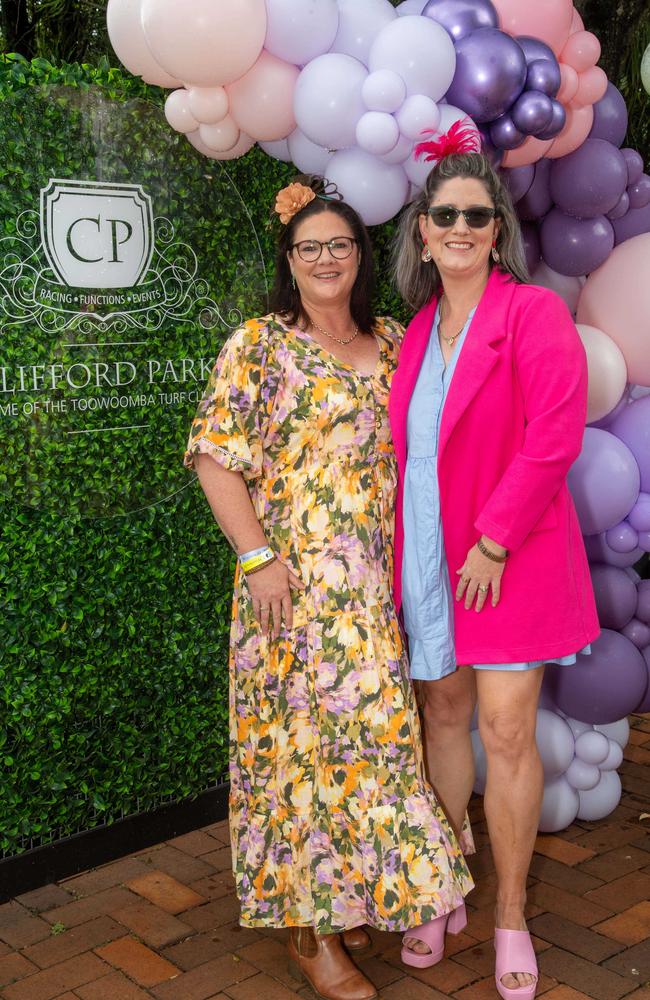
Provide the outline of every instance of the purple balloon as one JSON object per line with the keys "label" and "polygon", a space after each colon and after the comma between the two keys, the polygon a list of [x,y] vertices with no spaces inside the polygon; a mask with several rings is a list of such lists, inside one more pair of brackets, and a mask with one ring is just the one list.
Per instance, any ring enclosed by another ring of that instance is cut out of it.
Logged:
{"label": "purple balloon", "polygon": [[608,724],[619,720],[634,710],[645,693],[648,672],[642,655],[632,642],[616,631],[603,629],[601,635],[591,646],[591,655],[578,654],[577,663],[570,667],[548,666],[547,671],[550,675],[550,690],[559,708],[574,719],[594,724]]}
{"label": "purple balloon", "polygon": [[650,553],[650,531],[642,531],[638,533],[639,543],[639,547],[644,550],[644,552]]}
{"label": "purple balloon", "polygon": [[607,531],[605,537],[607,543],[615,552],[622,553],[628,553],[636,550],[639,546],[639,539],[637,531],[625,520]]}
{"label": "purple balloon", "polygon": [[639,492],[639,468],[630,449],[609,431],[586,427],[584,434],[582,451],[568,472],[568,483],[576,508],[583,534],[591,535],[606,531],[624,519],[637,500]]}
{"label": "purple balloon", "polygon": [[494,6],[489,0],[429,0],[422,12],[422,16],[428,16],[443,26],[456,42],[478,28],[498,28],[498,15]]}
{"label": "purple balloon", "polygon": [[650,204],[645,207],[640,209],[629,209],[623,217],[613,222],[616,245],[618,245],[626,240],[645,233],[650,232]]}
{"label": "purple balloon", "polygon": [[489,127],[485,123],[478,126],[482,142],[482,151],[488,158],[492,166],[496,169],[500,167],[504,154],[503,150],[494,145],[491,139]]}
{"label": "purple balloon", "polygon": [[646,647],[642,652],[648,674],[646,690],[641,700],[634,710],[635,713],[643,714],[650,712],[650,647]]}
{"label": "purple balloon", "polygon": [[636,460],[640,473],[640,488],[645,493],[650,493],[650,396],[646,396],[632,402],[611,425],[610,429],[627,447],[631,452]]}
{"label": "purple balloon", "polygon": [[592,127],[589,134],[589,138],[597,138],[609,141],[619,148],[622,144],[627,130],[628,116],[625,101],[619,90],[609,81],[604,97],[593,105],[594,119]]}
{"label": "purple balloon", "polygon": [[625,390],[621,399],[615,408],[598,421],[591,422],[588,426],[604,429],[608,429],[613,420],[626,408],[630,401],[626,390]]}
{"label": "purple balloon", "polygon": [[650,176],[643,174],[635,183],[628,186],[627,191],[629,198],[629,204],[632,209],[637,209],[646,207],[650,202]]}
{"label": "purple balloon", "polygon": [[543,258],[551,269],[568,276],[581,276],[589,273],[604,263],[614,247],[614,231],[612,225],[604,215],[591,219],[577,219],[562,212],[559,208],[554,207],[542,221],[541,236]]}
{"label": "purple balloon", "polygon": [[544,42],[532,36],[516,36],[515,39],[524,53],[527,65],[530,66],[532,62],[542,60],[557,64],[557,59],[552,49]]}
{"label": "purple balloon", "polygon": [[612,566],[625,569],[626,571],[641,559],[645,553],[639,548],[629,553],[617,553],[608,546],[604,533],[584,536],[584,542],[589,562],[602,562]]}
{"label": "purple balloon", "polygon": [[556,60],[554,63],[547,59],[536,59],[529,63],[527,72],[526,83],[526,89],[529,91],[538,91],[542,92],[550,97],[555,97],[559,89],[561,82],[561,77],[559,65]]}
{"label": "purple balloon", "polygon": [[552,100],[552,116],[550,124],[541,132],[536,135],[538,139],[547,140],[556,137],[563,129],[566,122],[566,111],[562,104],[556,100]]}
{"label": "purple balloon", "polygon": [[640,492],[636,503],[630,512],[627,519],[634,529],[638,532],[645,532],[650,531],[650,494],[644,491]]}
{"label": "purple balloon", "polygon": [[517,210],[520,219],[527,221],[535,221],[544,217],[553,206],[553,202],[550,192],[549,180],[551,165],[551,161],[547,159],[541,159],[534,166],[534,179],[527,193],[518,203]]}
{"label": "purple balloon", "polygon": [[536,226],[528,221],[521,224],[521,231],[527,267],[529,274],[533,272],[540,260],[541,254],[541,249],[538,231]]}
{"label": "purple balloon", "polygon": [[531,164],[519,167],[502,169],[501,176],[509,191],[513,204],[517,204],[521,198],[525,195],[532,185],[535,174],[535,166]]}
{"label": "purple balloon", "polygon": [[550,173],[550,192],[556,204],[563,212],[581,219],[591,219],[609,212],[616,206],[626,188],[627,170],[625,159],[617,148],[605,139],[588,139],[575,151],[554,161]]}
{"label": "purple balloon", "polygon": [[635,645],[638,649],[642,649],[650,644],[650,629],[648,625],[636,618],[632,618],[630,622],[621,629],[621,633]]}
{"label": "purple balloon", "polygon": [[637,608],[637,589],[634,583],[623,569],[601,563],[597,563],[590,566],[591,577],[599,620],[601,627],[619,630],[625,626],[634,616]]}
{"label": "purple balloon", "polygon": [[635,617],[642,621],[646,624],[650,625],[650,580],[640,580],[637,586],[637,604],[635,613]]}
{"label": "purple balloon", "polygon": [[526,135],[536,135],[546,129],[551,123],[553,116],[553,102],[547,94],[534,90],[527,90],[520,95],[510,111],[515,126]]}
{"label": "purple balloon", "polygon": [[526,76],[526,62],[521,48],[513,38],[495,28],[488,27],[479,29],[465,36],[456,43],[456,70],[451,86],[446,95],[448,103],[460,107],[477,122],[490,122],[504,114],[517,98],[524,87]]}
{"label": "purple balloon", "polygon": [[616,205],[613,209],[606,213],[609,220],[614,221],[623,217],[629,209],[630,205],[629,196],[625,190]]}
{"label": "purple balloon", "polygon": [[517,128],[510,114],[507,112],[490,125],[489,130],[490,139],[494,146],[505,150],[514,149],[523,144],[526,138],[525,134]]}
{"label": "purple balloon", "polygon": [[643,169],[644,165],[642,156],[635,150],[629,147],[621,148],[621,153],[624,157],[626,161],[628,172],[628,184],[634,184],[640,178],[643,173]]}

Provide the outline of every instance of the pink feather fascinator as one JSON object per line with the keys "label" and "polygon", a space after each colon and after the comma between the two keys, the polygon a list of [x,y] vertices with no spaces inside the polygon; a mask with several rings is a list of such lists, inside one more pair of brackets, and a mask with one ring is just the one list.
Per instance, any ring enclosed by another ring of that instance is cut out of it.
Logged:
{"label": "pink feather fascinator", "polygon": [[[466,118],[453,123],[447,132],[434,139],[418,143],[415,147],[414,156],[416,160],[420,159],[425,156],[426,161],[437,161],[448,155],[463,153],[480,153],[482,147],[480,134],[470,119]],[[434,130],[425,130],[422,134],[435,135]]]}

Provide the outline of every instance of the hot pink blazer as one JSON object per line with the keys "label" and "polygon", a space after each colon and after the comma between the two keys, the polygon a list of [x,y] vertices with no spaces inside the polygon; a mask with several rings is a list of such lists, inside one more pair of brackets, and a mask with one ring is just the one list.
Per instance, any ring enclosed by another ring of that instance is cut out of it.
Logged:
{"label": "hot pink blazer", "polygon": [[[470,548],[483,533],[511,551],[503,576],[501,601],[495,609],[488,602],[479,614],[453,601],[457,663],[500,663],[547,659],[577,651],[598,636],[599,628],[586,556],[576,512],[566,484],[566,474],[580,452],[586,416],[587,376],[585,352],[568,310],[557,294],[537,286],[517,284],[501,270],[493,269],[457,362],[442,416],[439,444],[438,465],[443,534],[453,593],[459,570]],[[407,412],[427,344],[436,307],[435,298],[418,312],[407,328],[391,390],[389,410],[399,473],[395,543],[395,602],[400,608],[403,541],[403,485],[407,454]]]}

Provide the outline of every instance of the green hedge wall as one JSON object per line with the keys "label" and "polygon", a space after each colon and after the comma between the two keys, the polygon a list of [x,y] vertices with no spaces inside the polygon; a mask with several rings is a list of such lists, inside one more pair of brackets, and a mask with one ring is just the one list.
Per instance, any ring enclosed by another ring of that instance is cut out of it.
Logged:
{"label": "green hedge wall", "polygon": [[[17,501],[11,471],[30,445],[17,434],[3,443],[0,479],[0,604],[4,626],[0,665],[0,857],[201,792],[221,780],[227,769],[227,648],[233,559],[214,523],[196,482],[165,502],[119,517],[83,516],[74,501],[77,471],[70,467],[70,497],[47,497],[38,507]],[[0,58],[0,102],[27,92],[46,95],[53,87],[97,92],[129,109],[135,100],[160,110],[165,94],[105,64],[53,66],[41,58],[31,62],[13,56]],[[275,192],[295,171],[256,149],[225,167],[248,206],[270,278],[273,256],[272,238],[266,224]],[[199,219],[194,237],[206,257],[202,268],[221,282],[236,284],[233,268],[240,240],[251,237],[231,230],[217,208],[213,215]],[[40,178],[29,176],[35,148],[22,150],[5,135],[0,197],[28,203]],[[198,157],[206,174],[208,165],[182,137],[168,137],[175,143],[177,171],[171,181],[170,201],[182,218],[184,199],[191,197]],[[394,227],[388,225],[373,231],[379,272],[378,311],[404,318],[387,280],[386,259]],[[79,155],[56,130],[48,108],[35,143],[58,142],[62,160]],[[175,476],[183,444],[164,442],[163,458]],[[259,295],[248,297],[240,286],[236,300],[244,313],[259,310]],[[147,457],[125,451],[110,458],[126,467]],[[147,135],[132,135],[146,159]],[[38,347],[38,332],[28,330],[24,336]],[[215,355],[219,342],[208,345]]]}

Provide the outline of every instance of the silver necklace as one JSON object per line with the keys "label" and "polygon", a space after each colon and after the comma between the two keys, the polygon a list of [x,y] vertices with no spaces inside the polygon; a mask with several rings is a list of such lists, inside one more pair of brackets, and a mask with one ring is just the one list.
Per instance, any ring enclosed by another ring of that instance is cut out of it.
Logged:
{"label": "silver necklace", "polygon": [[350,343],[356,338],[360,331],[358,325],[355,324],[354,330],[350,337],[343,339],[337,337],[331,334],[310,318],[311,325],[317,330],[330,339],[342,345],[345,345]]}

